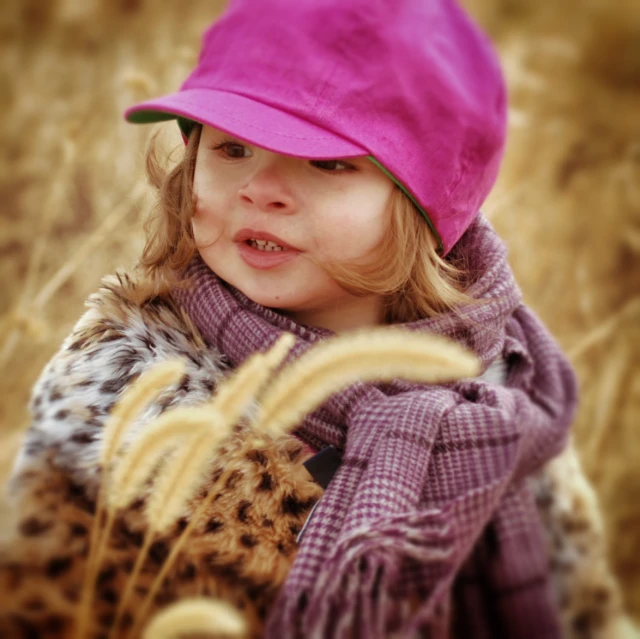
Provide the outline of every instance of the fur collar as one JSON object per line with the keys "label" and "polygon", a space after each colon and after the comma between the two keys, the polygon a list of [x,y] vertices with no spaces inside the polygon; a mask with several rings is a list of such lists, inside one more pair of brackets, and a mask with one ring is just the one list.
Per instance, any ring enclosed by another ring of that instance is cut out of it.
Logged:
{"label": "fur collar", "polygon": [[17,462],[17,474],[44,450],[53,451],[54,461],[57,466],[72,473],[72,478],[92,491],[95,487],[102,429],[106,417],[124,388],[155,363],[177,357],[186,362],[186,372],[179,384],[167,390],[141,414],[137,422],[138,427],[173,406],[199,404],[208,398],[226,368],[222,358],[215,350],[208,349],[184,312],[168,299],[152,295],[149,286],[127,273],[121,273],[104,279],[100,289],[87,300],[88,308],[42,373],[33,390],[30,405],[33,419]]}

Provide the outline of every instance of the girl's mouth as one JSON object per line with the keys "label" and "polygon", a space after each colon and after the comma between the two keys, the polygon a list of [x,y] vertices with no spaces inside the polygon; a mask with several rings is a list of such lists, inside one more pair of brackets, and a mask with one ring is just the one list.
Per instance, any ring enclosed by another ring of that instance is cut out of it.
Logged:
{"label": "girl's mouth", "polygon": [[295,259],[300,253],[300,251],[282,246],[268,240],[249,239],[245,241],[237,243],[240,256],[247,265],[254,269],[265,270],[274,268]]}

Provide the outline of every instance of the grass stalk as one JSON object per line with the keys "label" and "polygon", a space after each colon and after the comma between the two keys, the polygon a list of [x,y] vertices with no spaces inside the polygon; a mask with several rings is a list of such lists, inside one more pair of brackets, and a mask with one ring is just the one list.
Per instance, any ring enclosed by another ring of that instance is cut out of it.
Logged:
{"label": "grass stalk", "polygon": [[145,373],[128,388],[115,406],[103,429],[104,435],[100,461],[102,472],[96,503],[96,509],[90,536],[88,555],[80,603],[76,620],[75,635],[76,639],[83,639],[89,620],[96,578],[113,522],[114,512],[108,514],[104,533],[100,535],[100,527],[104,515],[110,468],[113,456],[119,447],[127,427],[140,411],[167,386],[176,382],[183,373],[184,363],[175,360],[161,363]]}
{"label": "grass stalk", "polygon": [[108,639],[113,639],[117,636],[118,628],[121,619],[125,609],[125,604],[128,600],[147,556],[153,540],[155,536],[155,532],[150,525],[146,531],[143,544],[138,553],[136,559],[133,569],[127,579],[124,590],[119,600],[113,623],[109,632]]}
{"label": "grass stalk", "polygon": [[[169,554],[161,567],[137,613],[135,622],[132,627],[131,637],[136,637],[138,632],[141,628],[145,616],[156,594],[170,569],[174,564],[196,525],[210,506],[216,494],[216,487],[224,484],[233,471],[233,467],[229,467],[208,489],[207,493],[198,505],[196,509],[189,519],[187,525],[173,544]],[[243,450],[251,448],[253,444],[251,440],[244,441]],[[240,451],[238,457],[243,456]]]}

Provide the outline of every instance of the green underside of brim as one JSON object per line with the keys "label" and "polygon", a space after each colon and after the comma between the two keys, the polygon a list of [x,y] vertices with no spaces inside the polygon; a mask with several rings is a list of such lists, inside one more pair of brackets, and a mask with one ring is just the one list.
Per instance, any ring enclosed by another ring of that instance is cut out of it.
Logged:
{"label": "green underside of brim", "polygon": [[426,221],[430,229],[438,243],[438,250],[443,250],[443,244],[440,237],[428,215],[412,194],[407,189],[399,180],[372,156],[367,156],[367,158],[381,170],[395,183],[410,200]]}
{"label": "green underside of brim", "polygon": [[141,124],[146,124],[171,120],[178,118],[175,114],[156,111],[138,111],[127,116],[127,121],[132,123]]}
{"label": "green underside of brim", "polygon": [[[127,119],[132,123],[145,124],[176,119],[183,135],[188,138],[194,121],[173,114],[156,111],[140,111],[131,114]],[[427,213],[402,183],[378,161],[372,156],[365,156],[374,164],[397,185],[413,204],[425,220],[438,243],[438,249],[442,251],[443,245],[441,239]]]}

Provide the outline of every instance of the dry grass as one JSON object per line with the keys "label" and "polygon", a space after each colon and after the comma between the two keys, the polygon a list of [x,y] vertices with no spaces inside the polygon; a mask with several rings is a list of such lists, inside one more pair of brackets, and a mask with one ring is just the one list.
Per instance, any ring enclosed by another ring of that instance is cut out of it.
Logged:
{"label": "dry grass", "polygon": [[274,435],[291,430],[308,414],[322,404],[330,394],[358,381],[368,381],[398,377],[421,382],[438,382],[476,376],[481,372],[477,358],[449,340],[429,334],[415,334],[408,338],[406,331],[386,327],[382,329],[370,329],[361,333],[348,333],[321,344],[289,366],[265,393],[256,418],[256,425],[266,432]]}
{"label": "dry grass", "polygon": [[[331,394],[359,380],[389,381],[397,377],[423,382],[439,383],[478,374],[479,363],[475,357],[454,344],[440,337],[399,331],[368,330],[357,336],[340,336],[315,346],[274,377],[273,372],[283,361],[294,342],[293,336],[283,335],[267,353],[254,355],[222,385],[217,395],[203,406],[176,408],[157,417],[126,446],[127,434],[141,410],[168,385],[177,382],[182,372],[181,362],[163,362],[146,372],[130,386],[115,406],[105,425],[100,463],[104,470],[99,491],[81,597],[77,611],[74,637],[82,638],[90,626],[97,578],[119,508],[127,505],[132,496],[131,484],[139,488],[132,497],[146,497],[145,513],[147,526],[142,545],[122,595],[110,636],[114,637],[152,543],[184,514],[205,480],[221,444],[229,439],[248,405],[253,402],[257,405],[244,445],[256,446],[270,436],[280,436],[295,428],[304,415],[323,403]],[[129,635],[138,636],[154,598],[167,572],[191,533],[193,526],[232,470],[228,468],[213,484],[208,485],[202,501],[177,539],[139,607]],[[217,612],[216,603],[187,602],[159,615],[169,629],[181,620],[186,612],[195,610],[192,621],[206,625]],[[167,451],[171,456],[162,465],[160,456]],[[127,482],[123,481],[133,467],[136,474]],[[282,397],[288,398],[286,408],[282,408]],[[154,483],[147,495],[147,481]],[[168,628],[164,636],[174,636]],[[384,358],[385,366],[377,365]]]}
{"label": "dry grass", "polygon": [[[635,373],[640,356],[640,265],[640,156],[636,119],[640,106],[640,18],[632,0],[580,0],[528,2],[524,0],[466,0],[499,44],[511,90],[510,141],[502,176],[485,209],[511,247],[511,259],[528,301],[541,315],[573,358],[581,380],[582,407],[574,430],[584,465],[598,492],[611,544],[611,556],[631,610],[640,620],[640,560],[636,548],[640,531],[640,449],[635,431],[640,414],[640,380]],[[185,12],[183,2],[152,0],[15,0],[0,7],[0,107],[4,115],[0,131],[0,271],[4,283],[0,297],[1,433],[5,445],[27,424],[26,401],[35,377],[82,311],[82,301],[96,286],[101,276],[121,264],[131,264],[141,245],[140,217],[151,201],[143,179],[141,153],[150,129],[125,124],[120,116],[124,106],[154,94],[175,89],[195,60],[201,30],[218,11],[221,3],[193,0]],[[167,145],[179,144],[176,128],[167,127]]]}
{"label": "dry grass", "polygon": [[186,634],[193,634],[211,636],[228,639],[245,636],[245,623],[243,617],[228,604],[208,599],[193,599],[181,601],[168,607],[156,616],[146,628],[143,635],[143,639],[178,639]]}

